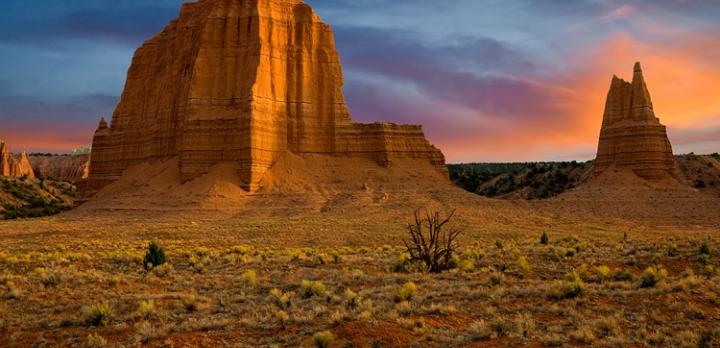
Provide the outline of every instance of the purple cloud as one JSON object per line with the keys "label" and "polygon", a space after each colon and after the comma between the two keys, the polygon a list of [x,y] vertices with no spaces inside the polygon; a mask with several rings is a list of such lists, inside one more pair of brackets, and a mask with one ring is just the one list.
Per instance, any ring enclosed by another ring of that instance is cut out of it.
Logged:
{"label": "purple cloud", "polygon": [[[517,79],[512,75],[531,76],[535,67],[520,53],[495,40],[485,38],[461,40],[453,45],[434,47],[423,46],[408,33],[389,32],[375,29],[339,27],[336,31],[338,44],[346,71],[377,75],[389,80],[407,82],[429,97],[456,104],[477,111],[488,117],[498,116],[523,119],[554,115],[560,112],[550,100],[552,95],[547,88],[528,81]],[[349,103],[356,104],[353,100],[361,89],[356,88],[349,95]]]}

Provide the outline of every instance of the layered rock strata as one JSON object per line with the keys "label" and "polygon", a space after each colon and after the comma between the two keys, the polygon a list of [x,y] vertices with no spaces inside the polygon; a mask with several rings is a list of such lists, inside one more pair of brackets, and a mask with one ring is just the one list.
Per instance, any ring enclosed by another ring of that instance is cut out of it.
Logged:
{"label": "layered rock strata", "polygon": [[640,63],[635,63],[633,81],[628,83],[614,75],[607,99],[593,174],[597,176],[611,168],[624,169],[629,169],[642,178],[648,180],[659,180],[669,176],[678,179],[680,174],[673,156],[672,147],[666,132],[666,128],[655,115],[650,95],[643,74]]}
{"label": "layered rock strata", "polygon": [[9,177],[23,177],[34,178],[35,176],[27,154],[23,152],[18,156],[16,157],[11,154],[8,146],[4,142],[0,142],[0,176]]}
{"label": "layered rock strata", "polygon": [[128,73],[125,89],[109,125],[102,119],[94,137],[89,179],[80,187],[80,196],[88,197],[120,177],[126,168],[143,162],[179,157],[178,171],[185,182],[208,172],[213,165],[226,162],[239,164],[238,174],[245,190],[254,191],[260,189],[263,175],[283,153],[369,158],[381,165],[388,165],[395,158],[410,158],[434,165],[444,171],[444,155],[427,141],[420,126],[410,126],[387,123],[357,124],[352,122],[342,92],[343,79],[339,56],[335,48],[333,31],[301,0],[203,0],[183,5],[179,17],[137,50]]}

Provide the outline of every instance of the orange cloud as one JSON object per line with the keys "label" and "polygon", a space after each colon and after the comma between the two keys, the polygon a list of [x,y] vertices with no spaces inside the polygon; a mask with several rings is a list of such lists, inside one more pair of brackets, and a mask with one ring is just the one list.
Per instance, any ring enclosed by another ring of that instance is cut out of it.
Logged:
{"label": "orange cloud", "polygon": [[[614,73],[627,79],[632,79],[632,63],[637,60],[642,62],[645,74],[652,95],[656,113],[667,126],[681,128],[696,127],[708,122],[716,125],[720,124],[720,84],[720,67],[713,62],[720,61],[720,51],[716,36],[706,33],[693,33],[665,42],[645,43],[636,41],[631,36],[624,34],[613,36],[593,52],[578,57],[586,68],[580,67],[580,71],[570,74],[576,77],[577,88],[584,92],[580,95],[595,95],[607,90],[610,76]],[[598,107],[598,101],[595,97],[590,103],[598,116],[602,111]],[[599,117],[587,115],[588,119]]]}

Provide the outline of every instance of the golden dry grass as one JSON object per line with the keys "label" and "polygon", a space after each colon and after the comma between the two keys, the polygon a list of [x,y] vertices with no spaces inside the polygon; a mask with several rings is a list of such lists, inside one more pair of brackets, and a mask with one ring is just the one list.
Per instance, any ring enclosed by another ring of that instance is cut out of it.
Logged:
{"label": "golden dry grass", "polygon": [[[437,275],[400,272],[404,220],[330,216],[315,214],[290,218],[252,217],[217,220],[111,217],[93,219],[60,217],[1,223],[0,228],[0,337],[5,337],[4,346],[58,345],[69,346],[133,346],[141,343],[153,346],[315,346],[327,341],[330,347],[398,346],[565,345],[653,345],[697,346],[704,343],[719,344],[720,286],[716,250],[720,250],[714,229],[659,229],[629,224],[589,222],[551,216],[524,226],[513,218],[508,225],[472,217],[456,221],[466,230],[461,239],[463,247],[454,270]],[[141,261],[150,240],[157,240],[165,249],[170,262],[146,273]],[[668,273],[652,286],[642,287],[644,271],[658,265]],[[706,263],[700,259],[699,248],[703,241],[709,241],[711,256]],[[551,237],[547,246],[538,242],[544,230]]]}

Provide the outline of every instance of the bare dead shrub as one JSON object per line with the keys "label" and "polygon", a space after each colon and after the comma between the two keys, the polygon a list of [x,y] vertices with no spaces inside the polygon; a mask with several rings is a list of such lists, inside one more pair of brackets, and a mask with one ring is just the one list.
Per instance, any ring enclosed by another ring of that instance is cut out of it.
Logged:
{"label": "bare dead shrub", "polygon": [[433,273],[438,273],[451,268],[452,264],[452,257],[458,247],[456,240],[462,231],[457,229],[444,230],[443,228],[448,224],[455,214],[456,210],[452,210],[450,213],[443,217],[439,211],[430,211],[426,209],[418,210],[414,211],[414,222],[408,224],[407,229],[412,240],[403,242],[410,257],[410,262],[416,262],[425,266],[426,271]]}

